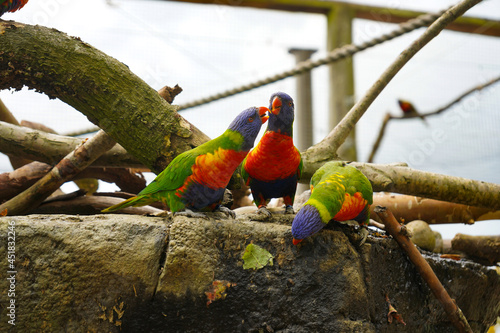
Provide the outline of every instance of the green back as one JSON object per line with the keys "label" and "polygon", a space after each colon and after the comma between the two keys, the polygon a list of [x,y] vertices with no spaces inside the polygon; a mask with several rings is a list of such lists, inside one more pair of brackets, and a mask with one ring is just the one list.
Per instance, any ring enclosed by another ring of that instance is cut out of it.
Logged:
{"label": "green back", "polygon": [[357,192],[361,193],[363,198],[371,205],[373,202],[373,195],[371,183],[361,172],[354,167],[341,162],[327,162],[319,169],[316,172],[311,179],[311,184],[314,188],[313,192],[308,202],[316,207],[320,213],[323,222],[326,223],[340,211],[345,198],[345,193],[353,195]]}

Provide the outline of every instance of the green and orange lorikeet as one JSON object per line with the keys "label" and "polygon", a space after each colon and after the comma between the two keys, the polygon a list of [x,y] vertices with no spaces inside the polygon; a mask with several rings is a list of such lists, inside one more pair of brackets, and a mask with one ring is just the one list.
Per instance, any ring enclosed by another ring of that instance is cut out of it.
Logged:
{"label": "green and orange lorikeet", "polygon": [[193,211],[211,211],[218,210],[234,217],[234,212],[220,205],[226,187],[232,175],[252,147],[262,125],[268,118],[267,114],[269,110],[265,107],[252,107],[241,112],[233,121],[225,132],[220,136],[193,149],[179,155],[145,188],[136,196],[102,211],[109,212],[131,206],[142,206],[153,202],[160,201],[168,205],[171,211],[178,214],[200,217],[204,215]]}
{"label": "green and orange lorikeet", "polygon": [[293,243],[296,245],[304,239],[318,232],[327,225],[330,220],[342,221],[353,220],[357,221],[362,226],[366,227],[369,222],[369,208],[373,201],[373,192],[371,184],[364,174],[354,167],[346,164],[343,162],[333,161],[325,164],[317,170],[311,179],[310,185],[311,189],[311,196],[294,218],[292,225],[292,229]]}
{"label": "green and orange lorikeet", "polygon": [[285,205],[285,213],[293,213],[293,204],[298,180],[301,176],[302,162],[300,153],[293,142],[294,103],[290,96],[282,92],[277,92],[270,97],[270,110],[268,126],[263,136],[257,145],[248,155],[242,164],[242,177],[250,188],[259,213],[268,217],[272,215],[266,207],[270,199],[283,197]]}
{"label": "green and orange lorikeet", "polygon": [[404,117],[419,117],[427,126],[428,124],[425,118],[419,113],[411,102],[404,100],[398,99],[398,104],[400,108],[403,112]]}
{"label": "green and orange lorikeet", "polygon": [[29,0],[0,0],[0,16],[1,16],[6,12],[14,12],[22,8],[28,1]]}

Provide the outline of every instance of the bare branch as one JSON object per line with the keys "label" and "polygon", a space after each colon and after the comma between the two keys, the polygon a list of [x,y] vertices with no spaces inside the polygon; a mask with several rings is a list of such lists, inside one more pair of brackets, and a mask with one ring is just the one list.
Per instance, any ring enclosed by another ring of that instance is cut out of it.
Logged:
{"label": "bare branch", "polygon": [[404,166],[361,163],[354,162],[350,164],[360,169],[371,182],[374,191],[381,192],[393,192],[446,201],[472,206],[484,207],[489,209],[496,210],[500,210],[500,184],[495,184],[458,177],[417,170]]}
{"label": "bare branch", "polygon": [[[24,158],[47,163],[53,165],[58,162],[82,143],[82,139],[63,136],[9,124],[4,122],[0,122],[0,151],[6,154],[13,154]],[[116,144],[113,148],[104,154],[93,163],[93,166],[104,166],[111,167],[116,166],[138,168],[144,168],[144,165],[128,153],[124,148]]]}
{"label": "bare branch", "polygon": [[7,209],[7,215],[15,215],[24,214],[35,208],[52,193],[61,186],[64,182],[69,180],[92,163],[97,158],[115,145],[115,141],[103,131],[99,131],[95,136],[89,139],[58,163],[50,172],[28,189],[23,192],[12,199],[0,205],[0,211]]}
{"label": "bare branch", "polygon": [[476,207],[437,200],[430,199],[407,195],[399,195],[382,192],[380,193],[374,193],[374,203],[371,208],[372,214],[370,215],[374,220],[379,221],[376,214],[373,214],[373,209],[377,206],[383,206],[389,208],[397,220],[401,223],[406,223],[415,220],[423,220],[430,224],[458,223],[471,224],[481,220],[500,219],[500,210],[480,207]]}
{"label": "bare branch", "polygon": [[[348,136],[362,116],[375,99],[405,64],[420,50],[431,40],[436,36],[451,22],[460,16],[476,4],[482,0],[465,0],[451,8],[443,14],[418,38],[400,54],[397,58],[384,72],[361,99],[354,105],[348,113],[330,133],[320,142],[307,150],[304,155],[310,156],[309,160],[320,161],[335,158],[338,149]],[[330,157],[325,159],[326,156]]]}
{"label": "bare branch", "polygon": [[476,258],[481,259],[489,265],[493,265],[500,261],[500,236],[471,236],[458,233],[451,241],[453,250],[457,250]]}

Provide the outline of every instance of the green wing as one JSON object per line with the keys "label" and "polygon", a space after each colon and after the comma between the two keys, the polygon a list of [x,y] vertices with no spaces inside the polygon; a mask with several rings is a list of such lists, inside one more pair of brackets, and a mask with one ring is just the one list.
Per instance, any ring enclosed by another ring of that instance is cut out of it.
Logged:
{"label": "green wing", "polygon": [[182,186],[188,176],[189,177],[192,173],[192,166],[194,165],[197,155],[198,157],[201,153],[195,152],[194,149],[178,155],[146,188],[144,188],[137,196],[153,194],[162,191],[172,191]]}
{"label": "green wing", "polygon": [[244,158],[244,159],[240,166],[240,172],[244,182],[244,184],[248,185],[247,182],[249,178],[249,175],[245,168],[246,163],[248,155]]}
{"label": "green wing", "polygon": [[297,172],[297,180],[300,180],[302,174],[303,168],[303,161],[299,150],[295,147],[296,150],[300,157],[300,161],[299,166]]}
{"label": "green wing", "polygon": [[371,184],[364,174],[353,166],[346,165],[345,169],[346,177],[346,192],[352,195],[357,192],[361,193],[363,198],[371,205],[373,202],[373,192]]}

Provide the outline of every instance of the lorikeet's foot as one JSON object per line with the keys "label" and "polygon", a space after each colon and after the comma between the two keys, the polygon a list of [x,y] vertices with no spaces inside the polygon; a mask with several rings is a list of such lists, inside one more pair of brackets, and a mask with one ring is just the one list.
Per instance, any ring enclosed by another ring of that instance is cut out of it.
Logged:
{"label": "lorikeet's foot", "polygon": [[232,210],[224,206],[220,205],[214,210],[217,212],[221,212],[225,214],[229,217],[232,217],[234,220],[236,217],[236,213]]}
{"label": "lorikeet's foot", "polygon": [[193,212],[192,210],[186,209],[185,210],[176,212],[175,211],[174,216],[184,216],[188,217],[197,218],[208,219],[207,215],[204,214],[199,212]]}
{"label": "lorikeet's foot", "polygon": [[287,205],[285,208],[285,212],[283,213],[288,214],[293,214],[295,213],[292,205]]}
{"label": "lorikeet's foot", "polygon": [[365,242],[369,234],[368,230],[366,226],[360,226],[359,235],[360,233],[361,238],[359,244],[359,246],[362,246]]}
{"label": "lorikeet's foot", "polygon": [[270,211],[264,206],[261,206],[255,213],[251,218],[252,220],[259,221],[265,221],[272,217],[272,215]]}
{"label": "lorikeet's foot", "polygon": [[263,206],[261,207],[257,210],[257,214],[260,215],[265,216],[263,217],[270,218],[272,216],[271,212],[266,208],[268,207]]}

